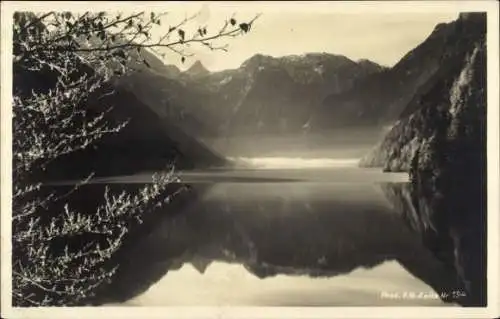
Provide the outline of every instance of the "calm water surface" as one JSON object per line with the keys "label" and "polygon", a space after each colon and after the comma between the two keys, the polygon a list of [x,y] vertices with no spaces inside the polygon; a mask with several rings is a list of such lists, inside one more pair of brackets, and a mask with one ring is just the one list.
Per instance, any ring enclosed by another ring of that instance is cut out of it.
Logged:
{"label": "calm water surface", "polygon": [[[133,245],[122,264],[115,283],[115,291],[121,295],[107,304],[130,306],[357,306],[394,305],[451,306],[437,298],[436,289],[454,280],[449,270],[424,247],[418,234],[411,231],[386,197],[381,186],[385,182],[407,182],[407,174],[385,174],[375,170],[357,168],[355,161],[302,162],[298,159],[275,159],[253,161],[254,169],[204,171],[181,173],[182,179],[191,185],[199,196],[181,209],[174,217],[165,219],[155,224],[151,232]],[[148,174],[101,180],[101,182],[143,181],[149,178]]]}

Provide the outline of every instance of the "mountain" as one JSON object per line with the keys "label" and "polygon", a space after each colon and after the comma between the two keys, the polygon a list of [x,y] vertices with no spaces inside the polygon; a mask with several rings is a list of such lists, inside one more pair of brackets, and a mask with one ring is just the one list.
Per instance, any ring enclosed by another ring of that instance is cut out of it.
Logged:
{"label": "mountain", "polygon": [[[239,68],[211,73],[198,61],[174,80],[182,85],[182,88],[156,79],[158,86],[177,88],[165,93],[169,100],[174,113],[183,113],[181,126],[196,136],[209,135],[230,136],[236,134],[271,133],[276,134],[306,131],[324,131],[349,126],[385,127],[397,121],[415,96],[422,94],[434,79],[444,72],[444,67],[462,55],[462,44],[475,36],[474,28],[462,27],[462,20],[473,22],[476,18],[462,14],[457,21],[438,24],[426,39],[403,57],[397,64],[390,68],[382,66],[365,59],[353,61],[344,56],[324,53],[314,53],[278,57],[256,54],[245,61]],[[144,94],[151,97],[159,94],[151,88]],[[139,84],[144,86],[153,82],[141,80]],[[165,75],[158,69],[157,75]]]}
{"label": "mountain", "polygon": [[[129,52],[132,58],[128,65],[135,69],[143,71],[147,70],[152,71],[156,73],[161,74],[170,78],[176,78],[180,76],[182,72],[177,66],[170,64],[166,64],[153,53],[145,49],[141,48],[138,52],[133,51]],[[142,60],[145,62],[138,62]]]}
{"label": "mountain", "polygon": [[181,73],[181,71],[177,66],[173,65],[162,65],[157,71],[163,75],[174,78],[178,77]]}
{"label": "mountain", "polygon": [[[361,166],[380,166],[389,171],[407,171],[411,168],[412,160],[419,161],[430,152],[437,152],[441,156],[451,157],[451,147],[456,148],[453,152],[461,157],[467,154],[480,155],[485,145],[484,129],[485,121],[485,85],[486,81],[485,46],[485,17],[480,14],[460,15],[458,20],[442,28],[449,28],[449,42],[447,54],[447,58],[441,62],[440,66],[434,74],[425,84],[421,86],[403,111],[400,117],[383,140],[368,154],[361,161]],[[463,149],[463,153],[455,153]]]}
{"label": "mountain", "polygon": [[227,113],[223,127],[227,134],[234,133],[252,133],[259,132],[272,133],[297,132],[307,128],[311,112],[328,94],[340,92],[347,90],[358,80],[379,71],[380,67],[373,64],[357,63],[344,56],[322,53],[311,53],[300,56],[295,55],[278,58],[261,55],[256,55],[244,62],[238,71],[224,78],[221,82],[220,95],[225,97],[225,101],[216,101],[215,104],[224,105]]}
{"label": "mountain", "polygon": [[357,61],[357,63],[368,69],[371,68],[375,71],[377,71],[373,73],[384,71],[387,67],[382,66],[374,62],[367,59],[361,59]]}
{"label": "mountain", "polygon": [[[163,74],[168,71],[173,78],[179,69],[165,65],[153,55],[145,51],[146,64],[139,63],[137,55],[132,55],[131,66],[137,70],[118,78],[113,78],[101,88],[89,95],[81,105],[75,105],[76,110],[84,109],[84,121],[99,115],[111,106],[110,111],[104,113],[104,120],[113,126],[129,121],[127,125],[117,134],[109,134],[87,148],[64,155],[53,161],[43,170],[32,170],[35,176],[44,179],[69,179],[86,177],[92,172],[99,176],[129,174],[141,171],[155,171],[167,168],[168,164],[174,164],[176,168],[202,168],[227,165],[226,160],[181,128],[174,118],[169,117],[155,100],[144,100],[145,95],[141,95],[140,86],[130,86],[130,79],[141,80],[140,74],[149,74],[146,78],[150,80],[160,73],[162,78],[173,84],[182,85]],[[44,93],[54,86],[57,76],[53,70],[45,69],[38,71],[26,71],[20,68],[14,68],[14,86],[17,90],[16,94],[31,94],[31,90]],[[94,74],[94,70],[88,66],[83,65],[76,72],[83,74]]]}
{"label": "mountain", "polygon": [[173,76],[172,73],[166,75],[159,70],[151,69],[145,69],[139,71],[130,73],[122,77],[115,83],[117,86],[133,93],[142,103],[146,105],[162,119],[169,122],[174,123],[184,130],[188,134],[193,136],[212,135],[212,123],[205,121],[203,116],[198,112],[194,112],[203,100],[183,78],[181,72],[178,76]]}
{"label": "mountain", "polygon": [[200,61],[196,61],[189,69],[184,72],[184,74],[190,77],[202,77],[206,76],[210,74],[210,71],[207,70]]}
{"label": "mountain", "polygon": [[419,89],[438,73],[442,66],[459,53],[454,51],[461,51],[460,44],[474,36],[474,31],[467,29],[465,34],[461,31],[462,20],[438,24],[426,40],[409,52],[395,65],[358,81],[350,90],[328,96],[324,101],[311,120],[313,126],[319,129],[327,127],[342,125],[370,125],[383,126],[394,123]]}
{"label": "mountain", "polygon": [[[277,58],[258,54],[245,61],[239,68],[210,73],[198,60],[186,71],[176,75],[164,71],[165,67],[150,62],[151,68],[144,68],[121,79],[120,84],[135,93],[140,100],[149,105],[164,118],[168,117],[188,133],[194,136],[230,135],[241,133],[255,133],[262,132],[277,133],[302,130],[307,123],[314,106],[321,102],[324,97],[333,92],[339,92],[349,89],[358,80],[374,73],[380,72],[384,68],[372,62],[366,61],[355,62],[343,56],[323,53],[312,53],[299,56],[294,55]],[[148,61],[156,57],[149,56]]]}
{"label": "mountain", "polygon": [[[187,134],[175,124],[166,119],[159,116],[147,105],[141,102],[132,92],[108,83],[104,89],[90,98],[88,111],[98,113],[102,105],[113,105],[111,111],[106,114],[106,121],[112,125],[118,125],[128,120],[128,124],[118,133],[108,135],[95,143],[93,147],[71,153],[63,156],[48,167],[43,176],[45,178],[56,179],[80,178],[92,172],[97,176],[105,176],[131,174],[143,171],[156,171],[168,168],[172,163],[176,169],[182,169],[203,168],[226,165],[227,163],[224,157],[212,151],[199,141]],[[105,90],[114,92],[111,94],[102,96]]]}

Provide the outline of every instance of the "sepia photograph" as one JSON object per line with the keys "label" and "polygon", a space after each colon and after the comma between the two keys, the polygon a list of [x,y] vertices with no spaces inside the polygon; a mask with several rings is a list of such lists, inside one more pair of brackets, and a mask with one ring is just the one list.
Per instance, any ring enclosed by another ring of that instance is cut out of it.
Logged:
{"label": "sepia photograph", "polygon": [[499,315],[498,274],[498,194],[499,162],[498,3],[494,1],[264,1],[34,2],[10,1],[2,3],[1,204],[2,318],[134,317],[155,318],[289,318],[378,317],[491,318]]}

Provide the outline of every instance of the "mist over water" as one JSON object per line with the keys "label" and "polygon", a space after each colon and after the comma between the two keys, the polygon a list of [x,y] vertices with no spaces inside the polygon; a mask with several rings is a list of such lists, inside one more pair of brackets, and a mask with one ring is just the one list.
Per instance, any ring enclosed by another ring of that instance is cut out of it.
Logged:
{"label": "mist over water", "polygon": [[[265,134],[239,135],[222,138],[199,138],[202,142],[219,154],[232,158],[236,158],[240,157],[244,159],[253,158],[274,158],[329,159],[357,159],[363,156],[383,137],[386,132],[387,128],[361,128],[353,127],[321,132],[309,132],[278,134]],[[291,165],[290,161],[286,162],[281,162],[285,165]],[[261,159],[256,162],[261,163]]]}
{"label": "mist over water", "polygon": [[354,158],[350,159],[318,158],[284,157],[256,157],[252,158],[244,157],[239,157],[237,158],[227,158],[232,161],[233,161],[237,168],[239,167],[259,169],[303,169],[326,168],[355,167],[358,165],[359,159]]}

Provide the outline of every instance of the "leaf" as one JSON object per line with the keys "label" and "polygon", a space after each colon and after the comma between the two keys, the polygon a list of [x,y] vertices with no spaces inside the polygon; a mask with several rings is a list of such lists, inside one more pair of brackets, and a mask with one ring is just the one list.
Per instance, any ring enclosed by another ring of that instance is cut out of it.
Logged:
{"label": "leaf", "polygon": [[250,29],[250,25],[246,23],[241,23],[239,26],[241,30],[243,30],[246,34]]}
{"label": "leaf", "polygon": [[233,18],[232,19],[231,17],[230,22],[233,27],[236,23],[236,20]]}
{"label": "leaf", "polygon": [[185,61],[185,57],[183,57],[185,56],[181,57],[181,62],[184,63]]}
{"label": "leaf", "polygon": [[178,32],[179,35],[182,40],[184,40],[185,36],[185,32],[181,29],[179,29]]}

